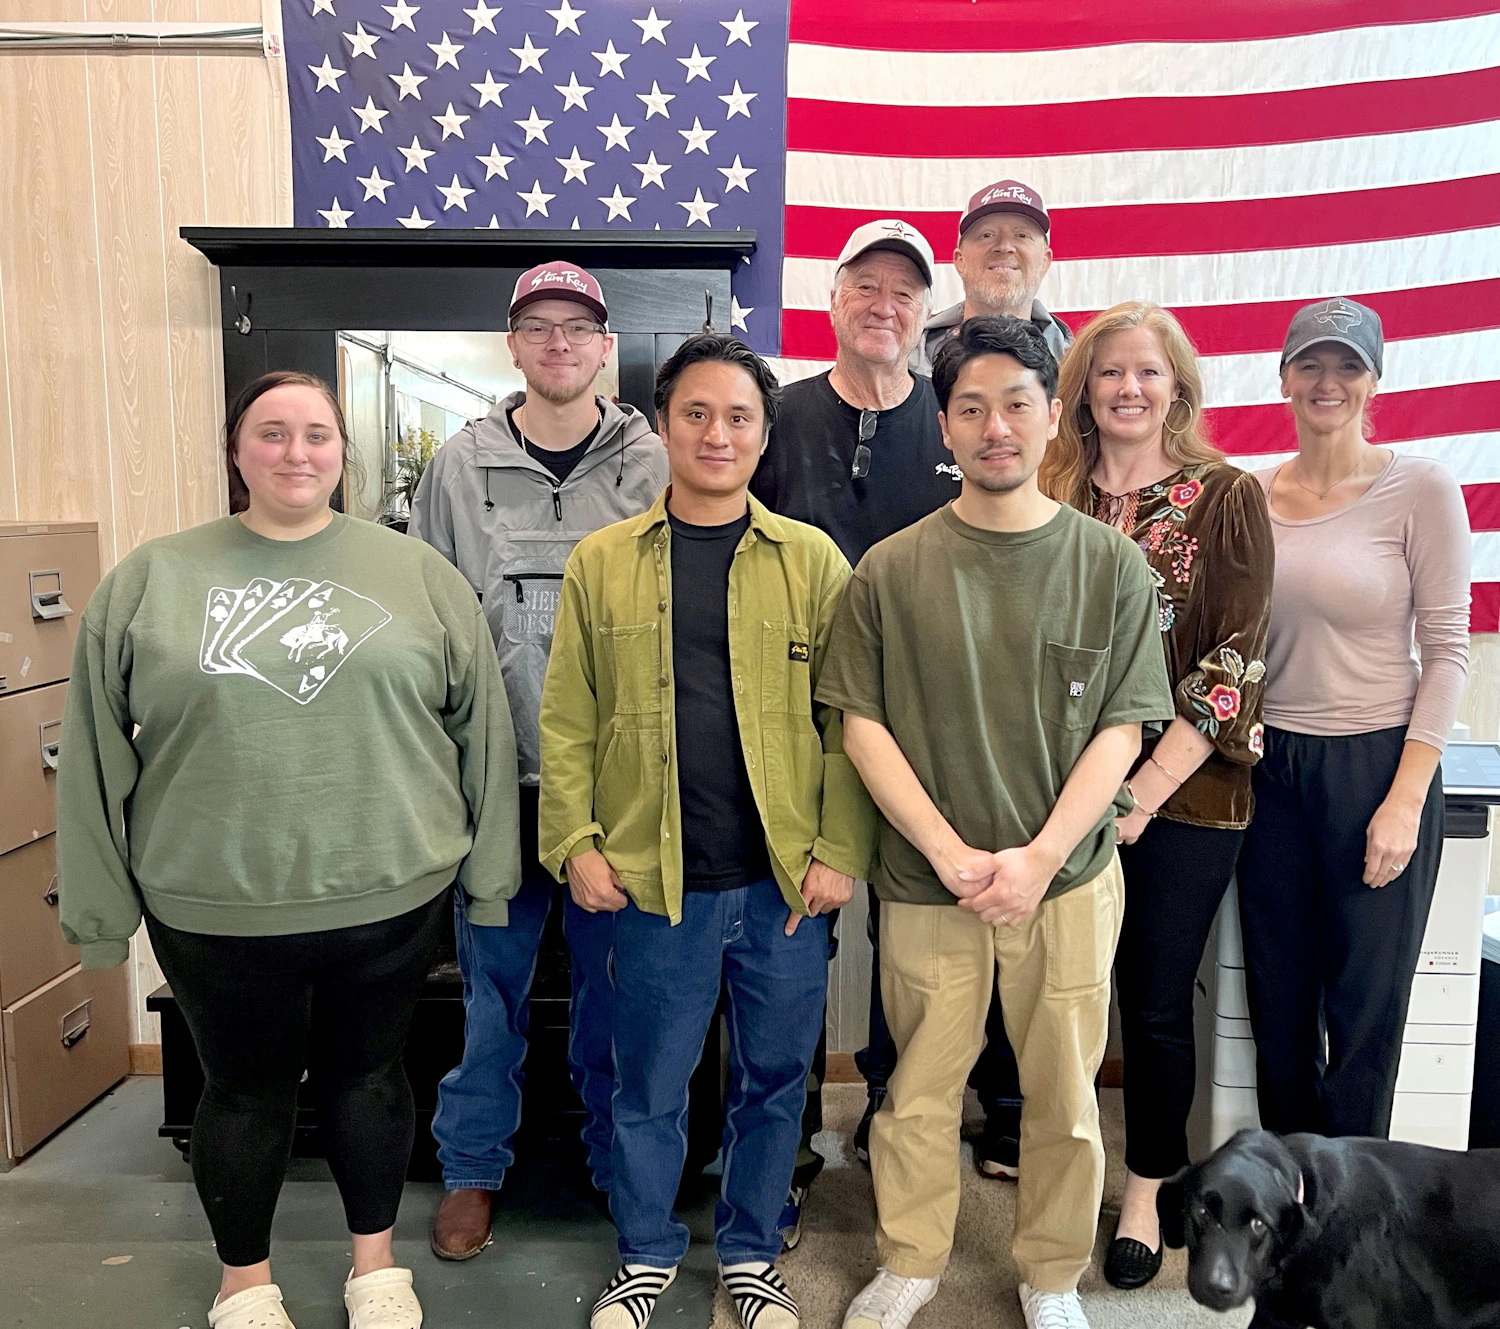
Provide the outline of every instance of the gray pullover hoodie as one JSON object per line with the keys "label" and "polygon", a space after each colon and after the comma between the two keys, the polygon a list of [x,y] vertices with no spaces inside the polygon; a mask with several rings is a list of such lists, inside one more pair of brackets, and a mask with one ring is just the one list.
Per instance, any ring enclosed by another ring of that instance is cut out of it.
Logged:
{"label": "gray pullover hoodie", "polygon": [[528,453],[511,428],[507,414],[525,400],[525,392],[516,392],[497,403],[487,417],[469,422],[435,453],[412,500],[409,533],[427,541],[464,574],[482,601],[503,673],[515,731],[521,784],[538,784],[540,775],[538,712],[565,563],[576,542],[597,529],[645,511],[669,481],[667,452],[643,415],[633,408],[595,397],[601,416],[600,430],[576,467],[562,483]]}

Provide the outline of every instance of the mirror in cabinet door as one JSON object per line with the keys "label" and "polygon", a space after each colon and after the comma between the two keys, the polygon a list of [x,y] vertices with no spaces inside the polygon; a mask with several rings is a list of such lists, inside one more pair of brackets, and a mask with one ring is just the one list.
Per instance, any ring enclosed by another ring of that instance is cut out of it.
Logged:
{"label": "mirror in cabinet door", "polygon": [[0,523],[0,696],[44,686],[68,678],[81,614],[100,577],[96,526],[83,523]]}

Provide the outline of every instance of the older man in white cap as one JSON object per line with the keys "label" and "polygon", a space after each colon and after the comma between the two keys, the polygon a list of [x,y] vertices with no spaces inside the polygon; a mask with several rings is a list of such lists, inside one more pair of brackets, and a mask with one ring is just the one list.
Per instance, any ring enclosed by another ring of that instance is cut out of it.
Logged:
{"label": "older man in white cap", "polygon": [[929,376],[935,351],[967,318],[984,315],[1008,315],[1032,322],[1043,334],[1050,351],[1059,362],[1074,337],[1070,328],[1043,306],[1036,296],[1053,260],[1050,245],[1050,216],[1040,194],[1028,185],[1007,178],[985,187],[971,197],[962,217],[953,262],[964,288],[964,300],[928,318],[911,367]]}
{"label": "older man in white cap", "polygon": [[[918,343],[929,307],[934,262],[930,244],[916,228],[896,218],[863,224],[851,234],[840,255],[831,292],[830,316],[838,347],[836,362],[828,372],[787,386],[778,418],[750,491],[775,512],[817,526],[833,539],[853,566],[872,545],[938,509],[959,493],[961,474],[943,444],[937,402],[929,379],[911,372],[907,362]],[[802,1147],[782,1227],[789,1247],[798,1240],[802,1202],[823,1161],[810,1147],[811,1135],[821,1128],[821,1081],[825,1050],[820,1046],[809,1092]],[[882,1101],[895,1054],[885,1028],[878,979],[871,987],[870,1046],[856,1058],[869,1088],[869,1107],[855,1140],[863,1157],[871,1117]]]}

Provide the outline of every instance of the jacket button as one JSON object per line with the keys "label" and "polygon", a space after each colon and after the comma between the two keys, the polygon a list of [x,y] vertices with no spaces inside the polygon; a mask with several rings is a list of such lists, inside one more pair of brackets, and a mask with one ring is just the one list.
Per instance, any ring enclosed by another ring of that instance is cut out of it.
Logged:
{"label": "jacket button", "polygon": [[662,760],[664,764],[669,763],[669,755],[667,752],[663,752],[662,756]]}
{"label": "jacket button", "polygon": [[664,599],[658,602],[658,612],[666,612],[669,603]]}

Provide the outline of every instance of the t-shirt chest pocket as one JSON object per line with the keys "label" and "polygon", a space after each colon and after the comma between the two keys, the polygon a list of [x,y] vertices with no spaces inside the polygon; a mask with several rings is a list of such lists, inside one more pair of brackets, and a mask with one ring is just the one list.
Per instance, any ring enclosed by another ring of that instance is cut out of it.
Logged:
{"label": "t-shirt chest pocket", "polygon": [[762,626],[761,690],[762,712],[810,716],[812,712],[811,635],[805,626],[787,622],[766,620]]}
{"label": "t-shirt chest pocket", "polygon": [[1101,711],[1109,648],[1095,649],[1046,642],[1039,710],[1044,719],[1065,729],[1092,727]]}
{"label": "t-shirt chest pocket", "polygon": [[660,639],[657,624],[651,623],[600,628],[601,637],[613,676],[615,695],[614,709],[616,714],[645,714],[661,712],[664,677],[661,667]]}

